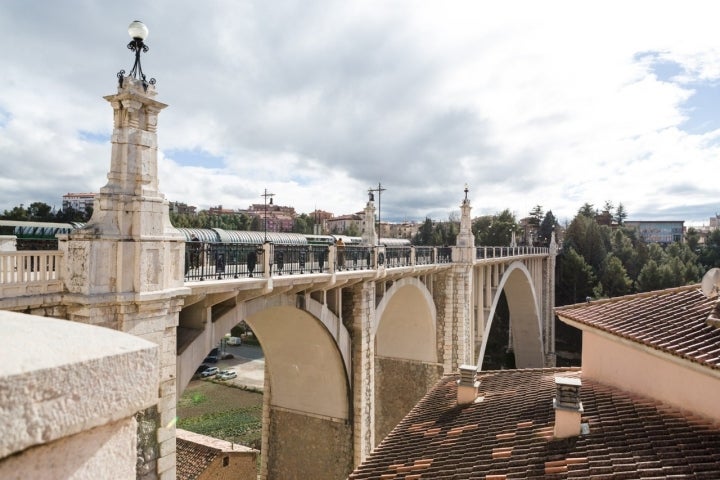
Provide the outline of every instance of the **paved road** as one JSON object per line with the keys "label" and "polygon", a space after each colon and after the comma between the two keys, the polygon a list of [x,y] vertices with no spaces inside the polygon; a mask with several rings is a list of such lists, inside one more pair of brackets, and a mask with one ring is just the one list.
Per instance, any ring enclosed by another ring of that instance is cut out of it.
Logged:
{"label": "paved road", "polygon": [[219,369],[231,369],[236,371],[238,375],[237,378],[226,381],[228,383],[259,391],[263,391],[264,381],[264,369],[265,365],[264,356],[262,350],[259,346],[252,345],[232,346],[227,345],[226,352],[233,354],[234,358],[219,361],[217,365]]}

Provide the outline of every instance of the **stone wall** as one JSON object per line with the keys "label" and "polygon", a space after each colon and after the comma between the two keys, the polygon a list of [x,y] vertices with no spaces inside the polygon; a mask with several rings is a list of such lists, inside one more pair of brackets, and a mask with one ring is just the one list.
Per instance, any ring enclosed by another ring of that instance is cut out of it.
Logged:
{"label": "stone wall", "polygon": [[272,440],[269,445],[266,453],[270,460],[267,469],[267,480],[339,480],[347,478],[352,470],[353,448],[352,425],[348,422],[340,422],[301,414],[270,406],[269,423],[269,435]]}
{"label": "stone wall", "polygon": [[422,362],[378,357],[375,361],[375,439],[377,445],[405,416],[430,389],[436,384],[443,374],[443,366],[438,364],[427,364]]}

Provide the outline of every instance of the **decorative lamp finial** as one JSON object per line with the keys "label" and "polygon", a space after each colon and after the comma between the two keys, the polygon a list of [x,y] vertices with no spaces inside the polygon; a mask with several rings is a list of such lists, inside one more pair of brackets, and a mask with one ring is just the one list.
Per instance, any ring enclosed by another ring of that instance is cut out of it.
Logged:
{"label": "decorative lamp finial", "polygon": [[[140,59],[140,52],[146,52],[150,49],[144,42],[149,33],[148,27],[138,20],[134,20],[128,27],[128,32],[132,40],[126,47],[135,53],[135,62],[129,74],[132,77],[141,81],[145,91],[147,91],[148,85],[154,85],[156,82],[155,78],[152,78],[148,81],[142,70]],[[119,86],[122,87],[125,74],[125,70],[121,70],[117,75],[119,82]]]}

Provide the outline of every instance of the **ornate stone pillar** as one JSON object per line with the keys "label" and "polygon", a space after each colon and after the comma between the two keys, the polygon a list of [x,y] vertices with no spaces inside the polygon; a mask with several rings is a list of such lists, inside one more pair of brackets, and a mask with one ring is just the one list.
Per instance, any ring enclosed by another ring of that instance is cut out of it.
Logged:
{"label": "ornate stone pillar", "polygon": [[374,197],[371,191],[364,211],[363,226],[361,234],[362,244],[366,246],[376,246],[378,242],[378,237],[375,228],[375,212]]}
{"label": "ornate stone pillar", "polygon": [[[465,197],[461,205],[461,217],[460,230],[452,254],[453,264],[451,286],[452,298],[450,302],[451,310],[450,315],[446,315],[445,340],[447,347],[444,360],[445,373],[455,372],[460,364],[473,364],[476,356],[474,349],[473,317],[474,311],[472,298],[473,288],[473,267],[475,259],[475,239],[472,232],[471,207],[468,197],[468,188],[464,187]],[[452,352],[447,350],[452,347]]]}
{"label": "ornate stone pillar", "polygon": [[95,199],[93,216],[86,226],[60,241],[66,257],[65,285],[69,319],[109,327],[145,338],[160,346],[160,379],[156,406],[138,414],[138,478],[175,478],[176,356],[176,329],[183,298],[189,291],[184,285],[184,238],[170,223],[168,202],[158,188],[157,159],[157,127],[158,113],[167,106],[155,100],[156,93],[154,85],[143,86],[142,81],[125,76],[116,94],[105,97],[113,108],[114,127],[112,137],[111,164],[107,182]]}

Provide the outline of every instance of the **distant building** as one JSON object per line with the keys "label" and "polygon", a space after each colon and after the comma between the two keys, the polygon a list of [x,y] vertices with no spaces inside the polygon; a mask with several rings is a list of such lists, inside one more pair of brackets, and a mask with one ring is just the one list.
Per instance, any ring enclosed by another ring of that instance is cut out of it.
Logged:
{"label": "distant building", "polygon": [[416,236],[420,228],[420,224],[416,222],[403,222],[399,223],[383,224],[382,232],[382,236],[393,238],[400,238],[411,239]]}
{"label": "distant building", "polygon": [[92,208],[94,203],[95,193],[68,193],[62,196],[62,209],[65,210],[71,208],[76,211],[82,212],[84,213],[88,211],[88,208]]}
{"label": "distant building", "polygon": [[[242,212],[252,218],[258,218],[260,223],[261,229],[265,229],[270,232],[291,232],[293,228],[296,215],[294,207],[282,206],[271,203],[266,204],[252,204],[248,209]],[[266,227],[263,225],[266,223]]]}
{"label": "distant building", "polygon": [[331,233],[341,233],[346,231],[353,226],[360,232],[362,231],[364,215],[361,213],[354,213],[356,214],[351,214],[334,217],[326,221],[327,230]]}
{"label": "distant building", "polygon": [[238,213],[236,210],[230,209],[224,209],[222,205],[219,205],[215,207],[210,207],[207,211],[208,215],[234,215]]}
{"label": "distant building", "polygon": [[656,243],[665,245],[676,242],[683,243],[684,221],[627,221],[624,223],[626,227],[635,229],[638,233],[640,239],[647,243]]}
{"label": "distant building", "polygon": [[197,210],[195,206],[188,206],[187,204],[178,202],[169,202],[169,209],[170,213],[179,214],[195,215]]}

